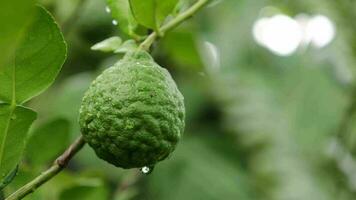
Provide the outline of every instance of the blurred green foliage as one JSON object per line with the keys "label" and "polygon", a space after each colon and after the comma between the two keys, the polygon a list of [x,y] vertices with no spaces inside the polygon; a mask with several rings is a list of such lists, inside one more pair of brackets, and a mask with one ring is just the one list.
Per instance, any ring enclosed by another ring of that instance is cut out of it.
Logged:
{"label": "blurred green foliage", "polygon": [[[356,198],[356,98],[355,78],[356,36],[356,2],[348,0],[332,1],[327,0],[303,1],[281,0],[226,0],[216,2],[155,44],[153,54],[159,64],[167,68],[173,75],[184,95],[187,112],[187,127],[183,140],[169,159],[157,165],[153,172],[147,176],[139,174],[139,169],[127,170],[118,169],[98,159],[90,148],[86,148],[76,156],[65,171],[26,199],[47,200],[77,199],[114,200],[138,199],[143,200],[195,200],[199,199],[280,200],[351,200]],[[112,23],[111,15],[105,12],[106,2],[102,0],[40,0],[42,4],[52,12],[62,28],[69,48],[68,59],[56,83],[46,92],[27,103],[37,111],[39,120],[32,130],[28,141],[29,147],[18,175],[4,192],[8,194],[40,173],[68,143],[79,135],[77,122],[79,105],[83,94],[92,80],[103,70],[118,60],[122,56],[90,51],[90,47],[100,41],[116,35],[128,35],[129,31],[122,34]],[[257,45],[252,36],[252,27],[262,8],[272,6],[279,8],[283,13],[294,16],[300,13],[323,14],[330,17],[336,23],[337,33],[335,40],[324,49],[305,48],[288,57],[280,57]],[[214,67],[211,54],[207,53],[207,42],[215,46],[220,57],[220,65]],[[180,1],[181,5],[190,1]],[[42,154],[35,154],[42,151],[47,151]]]}

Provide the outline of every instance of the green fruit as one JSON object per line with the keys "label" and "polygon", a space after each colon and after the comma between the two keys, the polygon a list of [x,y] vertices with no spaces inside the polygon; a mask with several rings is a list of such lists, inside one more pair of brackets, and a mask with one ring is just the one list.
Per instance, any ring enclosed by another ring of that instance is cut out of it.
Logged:
{"label": "green fruit", "polygon": [[136,168],[146,166],[151,166],[164,159],[174,150],[184,130],[184,121],[185,113],[183,97],[179,91],[174,81],[167,70],[156,64],[150,55],[143,51],[136,52],[127,54],[121,61],[104,71],[92,84],[84,96],[81,107],[79,121],[84,139],[95,151],[97,156],[116,166],[124,168]]}

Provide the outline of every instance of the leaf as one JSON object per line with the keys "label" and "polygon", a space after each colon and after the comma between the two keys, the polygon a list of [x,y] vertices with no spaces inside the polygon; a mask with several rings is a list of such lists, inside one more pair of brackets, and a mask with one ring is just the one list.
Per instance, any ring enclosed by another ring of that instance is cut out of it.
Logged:
{"label": "leaf", "polygon": [[2,181],[1,183],[0,181],[0,191],[1,191],[9,184],[10,184],[15,177],[17,173],[19,168],[18,169],[18,165],[16,165],[16,166]]}
{"label": "leaf", "polygon": [[65,200],[69,199],[74,200],[80,200],[84,199],[89,200],[107,200],[109,196],[108,190],[103,183],[98,182],[98,184],[94,186],[88,185],[77,185],[69,188],[62,191],[60,195],[60,200]]}
{"label": "leaf", "polygon": [[109,11],[110,11],[112,16],[118,23],[123,32],[129,35],[133,35],[137,26],[137,23],[132,14],[130,9],[129,0],[107,0]]}
{"label": "leaf", "polygon": [[179,31],[170,32],[163,38],[160,45],[164,48],[164,52],[167,52],[168,56],[172,59],[179,65],[176,66],[188,70],[192,70],[201,71],[203,67],[202,66],[202,59],[199,52],[197,42],[197,36],[193,34],[191,30],[184,30],[180,29]]}
{"label": "leaf", "polygon": [[156,14],[156,20],[157,26],[160,26],[163,21],[164,23],[164,21],[168,15],[172,13],[177,4],[178,4],[179,0],[166,0],[164,1],[156,0],[156,7],[157,5],[155,16]]}
{"label": "leaf", "polygon": [[149,28],[157,30],[168,15],[173,12],[174,9],[178,2],[178,0],[167,0],[163,1],[155,0],[144,0],[146,1],[138,0],[130,0],[130,4],[132,12],[137,21],[142,25],[148,28]]}
{"label": "leaf", "polygon": [[125,53],[135,50],[138,47],[135,41],[131,39],[126,41],[122,43],[122,39],[119,37],[115,36],[107,39],[94,45],[95,46],[91,47],[92,50],[96,50],[106,52]]}
{"label": "leaf", "polygon": [[120,37],[114,36],[116,37],[111,37],[103,41],[98,43],[91,47],[91,50],[96,50],[106,52],[112,52],[119,48],[122,44],[122,39]]}
{"label": "leaf", "polygon": [[135,41],[133,40],[128,40],[124,42],[119,48],[115,50],[115,53],[126,53],[132,51],[134,51],[138,47]]}
{"label": "leaf", "polygon": [[14,107],[10,105],[2,103],[0,106],[0,180],[4,178],[14,169],[19,162],[20,162],[25,145],[25,142],[29,128],[37,116],[35,112],[27,108],[20,106]]}
{"label": "leaf", "polygon": [[[13,193],[26,184],[35,178],[40,172],[33,169],[27,167],[23,167],[20,165],[16,174],[16,178],[14,178],[12,182],[4,189],[5,194],[7,194],[8,195]],[[30,195],[25,198],[27,200],[41,200],[44,198],[41,198],[38,194],[38,192],[34,192],[34,193]],[[0,200],[5,200],[3,199],[2,199],[0,196]]]}
{"label": "leaf", "polygon": [[34,12],[34,0],[25,0],[27,1],[19,0],[13,0],[9,1],[0,1],[0,6],[1,10],[0,15],[0,25],[1,29],[0,34],[0,46],[1,50],[0,59],[0,73],[4,66],[9,60],[11,56],[14,52],[24,30],[28,24],[32,19]]}
{"label": "leaf", "polygon": [[179,14],[183,11],[187,9],[193,2],[193,0],[179,0],[179,1],[173,11],[173,13],[172,11],[173,16],[177,16]]}
{"label": "leaf", "polygon": [[62,35],[57,25],[51,15],[43,8],[37,6],[37,14],[27,33],[25,35],[22,42],[16,51],[14,60],[4,68],[4,71],[0,75],[0,100],[7,102],[15,101],[19,104],[37,95],[47,88],[52,83],[59,72],[64,62],[66,55],[66,46]]}
{"label": "leaf", "polygon": [[148,28],[154,29],[158,28],[156,27],[155,14],[155,1],[153,0],[144,0],[146,1],[138,0],[129,0],[131,9],[134,16],[138,23]]}
{"label": "leaf", "polygon": [[69,137],[70,125],[69,121],[61,118],[57,118],[46,123],[35,129],[32,133],[29,139],[25,152],[26,156],[31,163],[35,166],[43,166],[49,162],[52,162],[55,157],[56,157],[65,150],[69,143]]}

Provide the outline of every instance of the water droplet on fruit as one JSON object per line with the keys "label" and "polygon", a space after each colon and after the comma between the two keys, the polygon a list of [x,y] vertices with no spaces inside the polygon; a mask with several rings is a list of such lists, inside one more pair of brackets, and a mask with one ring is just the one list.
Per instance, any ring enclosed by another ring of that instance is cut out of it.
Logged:
{"label": "water droplet on fruit", "polygon": [[112,20],[112,24],[116,26],[117,24],[118,26],[118,22],[116,20]]}
{"label": "water droplet on fruit", "polygon": [[153,171],[154,167],[155,166],[149,166],[151,167],[145,166],[141,168],[140,171],[144,174],[146,175],[151,173]]}
{"label": "water droplet on fruit", "polygon": [[109,12],[110,14],[111,10],[107,5],[105,9],[108,14]]}

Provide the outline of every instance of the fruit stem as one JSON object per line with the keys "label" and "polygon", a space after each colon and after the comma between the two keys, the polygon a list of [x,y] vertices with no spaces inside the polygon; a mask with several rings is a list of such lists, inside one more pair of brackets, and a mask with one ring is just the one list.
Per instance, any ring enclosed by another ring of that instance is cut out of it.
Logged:
{"label": "fruit stem", "polygon": [[67,166],[69,162],[78,151],[85,145],[85,141],[84,141],[82,136],[80,136],[77,140],[68,147],[66,151],[55,160],[53,164],[49,169],[42,173],[34,179],[19,189],[4,200],[18,200],[22,199],[29,194],[32,193],[39,187],[51,179],[55,176]]}
{"label": "fruit stem", "polygon": [[159,29],[159,34],[156,32],[151,33],[144,41],[140,44],[139,49],[149,51],[149,50],[151,46],[158,37],[162,37],[167,32],[173,29],[189,18],[191,17],[208,3],[209,3],[210,0],[199,0],[189,8],[164,25]]}

